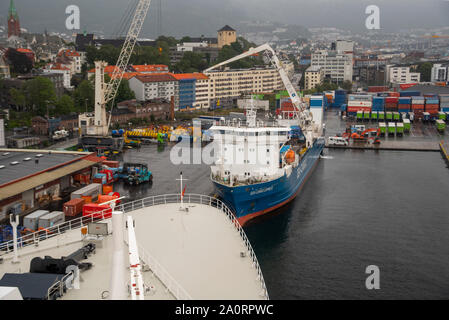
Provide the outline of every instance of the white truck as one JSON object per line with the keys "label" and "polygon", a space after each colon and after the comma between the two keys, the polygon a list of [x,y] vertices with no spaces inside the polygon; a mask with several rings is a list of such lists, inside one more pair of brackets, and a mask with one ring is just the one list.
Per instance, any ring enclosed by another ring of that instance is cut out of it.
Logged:
{"label": "white truck", "polygon": [[65,130],[61,130],[59,131],[55,131],[53,136],[52,137],[53,140],[61,140],[67,138],[69,136],[69,132]]}

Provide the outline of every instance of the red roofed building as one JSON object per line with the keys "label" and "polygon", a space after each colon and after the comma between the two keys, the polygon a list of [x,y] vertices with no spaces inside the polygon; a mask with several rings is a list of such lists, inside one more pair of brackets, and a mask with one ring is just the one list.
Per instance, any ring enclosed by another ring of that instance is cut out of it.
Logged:
{"label": "red roofed building", "polygon": [[65,50],[61,50],[58,54],[58,58],[64,57],[72,61],[73,65],[72,69],[74,73],[81,73],[82,65],[84,59],[83,58],[79,52],[67,49]]}
{"label": "red roofed building", "polygon": [[29,49],[22,48],[18,48],[17,50],[16,48],[17,52],[18,52],[26,55],[28,59],[29,58],[34,64],[35,60],[35,55],[33,51]]}
{"label": "red roofed building", "polygon": [[167,73],[170,71],[169,70],[168,66],[164,65],[132,65],[130,68],[132,71],[144,74],[152,74]]}

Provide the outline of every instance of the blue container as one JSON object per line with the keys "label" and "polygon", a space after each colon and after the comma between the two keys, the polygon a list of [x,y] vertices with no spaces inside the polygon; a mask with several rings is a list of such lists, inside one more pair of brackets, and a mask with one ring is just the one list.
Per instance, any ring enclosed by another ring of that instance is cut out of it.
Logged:
{"label": "blue container", "polygon": [[399,104],[403,104],[405,105],[409,104],[407,105],[411,104],[411,97],[400,97],[399,100]]}
{"label": "blue container", "polygon": [[400,97],[406,97],[419,96],[422,94],[418,91],[403,91],[405,92],[400,92]]}
{"label": "blue container", "polygon": [[410,111],[409,107],[408,109],[398,109],[398,112],[401,113],[406,113],[410,112]]}
{"label": "blue container", "polygon": [[340,107],[341,112],[342,111],[346,111],[347,107],[347,105],[346,104],[342,104]]}
{"label": "blue container", "polygon": [[311,99],[310,102],[310,107],[323,107],[324,105],[324,103],[323,99]]}

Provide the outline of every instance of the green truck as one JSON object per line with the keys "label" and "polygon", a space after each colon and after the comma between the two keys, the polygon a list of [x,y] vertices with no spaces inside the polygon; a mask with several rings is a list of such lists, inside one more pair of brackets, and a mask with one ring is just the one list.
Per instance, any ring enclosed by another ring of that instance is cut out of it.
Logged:
{"label": "green truck", "polygon": [[386,134],[386,123],[382,122],[379,123],[380,134],[381,136],[385,136]]}
{"label": "green truck", "polygon": [[364,111],[364,116],[363,114],[364,120],[368,120],[369,122],[370,118],[370,111]]}
{"label": "green truck", "polygon": [[401,117],[399,112],[393,112],[393,120],[396,121],[400,121]]}
{"label": "green truck", "polygon": [[403,120],[404,128],[404,132],[408,132],[406,133],[410,132],[411,128],[411,123],[409,119],[405,119]]}
{"label": "green truck", "polygon": [[371,114],[371,119],[374,120],[378,120],[378,111],[372,111]]}
{"label": "green truck", "polygon": [[357,111],[357,120],[359,121],[363,120],[363,111]]}
{"label": "green truck", "polygon": [[393,113],[391,112],[386,112],[386,120],[388,121],[392,121],[393,119]]}
{"label": "green truck", "polygon": [[436,122],[437,129],[440,133],[444,133],[446,125],[444,121],[440,119],[439,118]]}
{"label": "green truck", "polygon": [[446,113],[444,112],[439,112],[438,114],[438,118],[441,120],[445,121],[447,118]]}
{"label": "green truck", "polygon": [[396,131],[396,123],[394,122],[389,122],[388,125],[388,135],[395,135]]}
{"label": "green truck", "polygon": [[379,121],[384,120],[385,120],[385,113],[383,111],[379,111],[381,112],[378,112],[378,119]]}
{"label": "green truck", "polygon": [[396,134],[400,136],[402,136],[404,133],[404,124],[402,122],[398,122],[396,125]]}

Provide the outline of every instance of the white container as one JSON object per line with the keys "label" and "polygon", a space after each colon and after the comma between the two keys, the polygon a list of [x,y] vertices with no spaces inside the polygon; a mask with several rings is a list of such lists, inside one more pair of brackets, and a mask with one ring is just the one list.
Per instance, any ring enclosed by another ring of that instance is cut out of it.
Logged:
{"label": "white container", "polygon": [[23,221],[23,226],[28,229],[35,231],[38,229],[39,223],[39,219],[43,216],[48,214],[50,212],[46,210],[38,210],[26,216]]}
{"label": "white container", "polygon": [[102,185],[97,183],[93,183],[71,193],[71,200],[78,198],[80,198],[83,196],[91,196],[94,198],[101,194],[102,189]]}
{"label": "white container", "polygon": [[64,212],[59,211],[56,211],[49,213],[39,218],[39,228],[44,228],[46,229],[51,227],[62,223],[65,222],[65,216]]}

